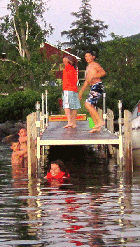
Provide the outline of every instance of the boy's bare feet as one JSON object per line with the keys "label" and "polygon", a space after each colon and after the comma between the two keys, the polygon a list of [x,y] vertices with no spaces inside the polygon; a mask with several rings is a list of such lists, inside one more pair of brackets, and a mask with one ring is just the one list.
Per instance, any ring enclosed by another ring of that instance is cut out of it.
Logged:
{"label": "boy's bare feet", "polygon": [[99,126],[102,127],[106,124],[102,121]]}
{"label": "boy's bare feet", "polygon": [[68,125],[66,125],[62,128],[72,128],[74,126],[72,125],[66,124]]}
{"label": "boy's bare feet", "polygon": [[91,133],[101,131],[101,128],[105,125],[103,121],[101,124],[96,126],[92,128],[93,129],[88,132]]}
{"label": "boy's bare feet", "polygon": [[101,126],[97,126],[93,128],[91,128],[93,129],[88,132],[90,133],[99,132],[101,130]]}
{"label": "boy's bare feet", "polygon": [[78,126],[76,125],[72,125],[72,128],[76,128]]}

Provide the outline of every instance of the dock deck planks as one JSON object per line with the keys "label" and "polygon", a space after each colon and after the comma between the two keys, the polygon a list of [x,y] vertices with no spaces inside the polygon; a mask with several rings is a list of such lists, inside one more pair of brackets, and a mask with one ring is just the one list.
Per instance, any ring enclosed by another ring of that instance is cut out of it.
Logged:
{"label": "dock deck planks", "polygon": [[76,145],[105,144],[119,144],[119,138],[116,134],[111,134],[107,129],[103,129],[99,132],[89,133],[89,129],[90,130],[88,121],[77,121],[77,128],[73,129],[74,128],[68,128],[64,129],[63,126],[65,126],[67,122],[63,122],[60,121],[56,122],[49,122],[47,129],[43,132],[43,134],[40,139],[40,146],[43,145],[49,145],[47,146],[54,145]]}

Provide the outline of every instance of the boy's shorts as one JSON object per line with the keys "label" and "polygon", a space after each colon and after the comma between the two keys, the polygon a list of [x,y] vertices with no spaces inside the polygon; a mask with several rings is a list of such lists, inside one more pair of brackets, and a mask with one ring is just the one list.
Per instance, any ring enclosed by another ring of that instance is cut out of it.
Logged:
{"label": "boy's shorts", "polygon": [[86,100],[86,102],[90,103],[92,105],[96,106],[100,97],[101,97],[104,91],[104,86],[102,82],[97,82],[97,83],[91,86],[89,94]]}
{"label": "boy's shorts", "polygon": [[71,91],[64,91],[63,96],[63,109],[68,108],[74,110],[74,109],[77,110],[81,108],[80,102],[78,97],[78,93]]}

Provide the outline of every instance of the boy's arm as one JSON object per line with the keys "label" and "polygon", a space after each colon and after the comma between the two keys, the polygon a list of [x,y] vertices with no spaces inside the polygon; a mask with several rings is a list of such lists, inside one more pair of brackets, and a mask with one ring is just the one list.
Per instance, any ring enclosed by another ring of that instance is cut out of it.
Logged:
{"label": "boy's arm", "polygon": [[88,81],[85,80],[85,81],[80,91],[79,92],[78,96],[80,100],[82,99],[82,95],[84,91],[87,87],[89,85]]}
{"label": "boy's arm", "polygon": [[95,68],[97,72],[98,73],[94,76],[96,77],[100,77],[98,78],[105,76],[106,74],[105,70],[97,63],[96,64]]}

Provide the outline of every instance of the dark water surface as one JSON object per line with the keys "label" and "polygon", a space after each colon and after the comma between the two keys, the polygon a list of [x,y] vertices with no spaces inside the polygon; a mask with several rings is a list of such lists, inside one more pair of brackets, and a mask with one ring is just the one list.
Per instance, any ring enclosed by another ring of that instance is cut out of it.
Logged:
{"label": "dark water surface", "polygon": [[42,247],[49,246],[61,247],[86,246],[131,246],[140,246],[140,168],[135,168],[132,177],[126,176],[120,171],[113,159],[106,160],[103,156],[96,155],[94,150],[86,147],[63,147],[51,148],[49,156],[49,160],[60,158],[65,162],[66,166],[70,173],[70,179],[69,183],[56,187],[52,187],[42,178],[28,180],[27,171],[22,170],[22,173],[14,174],[11,164],[11,151],[9,146],[0,144],[0,246],[6,247],[15,246],[13,247],[28,246]]}

